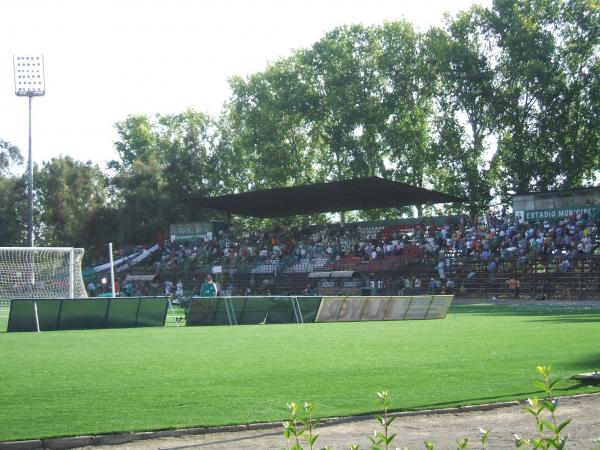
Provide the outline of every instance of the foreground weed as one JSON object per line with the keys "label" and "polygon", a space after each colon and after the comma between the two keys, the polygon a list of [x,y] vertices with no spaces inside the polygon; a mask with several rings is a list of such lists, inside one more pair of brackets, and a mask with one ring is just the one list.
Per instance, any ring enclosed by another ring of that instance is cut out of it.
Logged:
{"label": "foreground weed", "polygon": [[319,436],[313,432],[319,421],[314,416],[314,404],[311,402],[304,402],[304,417],[299,419],[299,406],[296,402],[292,402],[287,405],[290,412],[290,420],[283,422],[284,430],[284,436],[286,440],[288,450],[299,450],[305,448],[301,445],[301,441],[307,442],[309,450],[313,450],[316,442]]}
{"label": "foreground weed", "polygon": [[372,445],[371,450],[389,450],[396,436],[396,433],[390,433],[390,426],[398,416],[390,416],[388,411],[391,404],[389,393],[386,391],[382,391],[375,394],[377,395],[379,407],[383,410],[383,414],[374,416],[376,420],[382,427],[383,431],[375,431],[373,435],[368,437],[368,438]]}
{"label": "foreground weed", "polygon": [[482,446],[482,450],[487,450],[488,448],[489,437],[491,432],[491,430],[487,430],[482,428],[479,428],[480,434],[481,432],[480,442]]}
{"label": "foreground weed", "polygon": [[[535,397],[528,399],[524,410],[534,417],[537,435],[528,438],[515,435],[515,448],[519,449],[546,450],[550,449],[565,450],[568,437],[564,431],[571,422],[570,418],[559,423],[556,413],[559,405],[559,400],[553,394],[553,389],[560,380],[552,378],[549,366],[538,366],[536,370],[541,379],[534,382],[535,386],[541,389],[544,393],[544,398]],[[299,406],[293,402],[287,405],[291,415],[290,420],[283,422],[284,432],[288,450],[303,450],[301,441],[307,442],[309,450],[313,450],[318,435],[313,432],[319,421],[314,418],[314,405],[310,402],[304,403],[304,418],[298,418]],[[373,435],[366,437],[371,445],[369,450],[390,450],[397,434],[390,431],[390,427],[397,417],[389,412],[391,404],[390,396],[387,391],[376,392],[378,405],[382,413],[373,416],[382,429],[374,431]],[[488,450],[491,430],[479,428],[481,434],[479,441],[482,450]],[[466,437],[457,441],[457,450],[464,450],[468,448],[469,442]],[[434,443],[425,440],[424,445],[427,450],[434,450]],[[594,441],[593,450],[600,450],[600,437]],[[360,450],[359,444],[352,444],[348,450]],[[329,450],[328,445],[321,450]]]}
{"label": "foreground weed", "polygon": [[572,419],[568,419],[558,424],[556,413],[559,404],[559,400],[553,396],[553,388],[560,380],[551,378],[550,372],[550,368],[545,366],[538,366],[536,370],[543,380],[535,382],[535,385],[544,391],[546,397],[542,398],[535,397],[528,399],[527,405],[524,409],[535,418],[535,424],[538,435],[532,438],[521,438],[515,434],[515,442],[516,448],[545,449],[564,449],[568,438],[563,432]]}

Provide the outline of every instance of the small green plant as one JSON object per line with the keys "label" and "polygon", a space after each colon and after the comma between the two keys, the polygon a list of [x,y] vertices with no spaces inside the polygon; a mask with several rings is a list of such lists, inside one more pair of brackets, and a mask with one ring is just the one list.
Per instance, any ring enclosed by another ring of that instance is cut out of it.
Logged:
{"label": "small green plant", "polygon": [[[545,394],[545,398],[541,398],[535,397],[528,399],[528,405],[524,409],[534,417],[538,436],[526,440],[515,435],[515,442],[516,448],[549,449],[564,449],[568,438],[562,431],[568,426],[572,419],[568,419],[560,423],[557,422],[556,411],[559,404],[559,400],[553,396],[552,389],[560,380],[551,378],[550,372],[550,368],[546,366],[538,366],[536,370],[543,380],[535,382],[535,385],[543,390]],[[546,411],[549,417],[545,418],[544,411]]]}
{"label": "small green plant", "polygon": [[371,450],[389,450],[396,436],[396,433],[390,433],[390,426],[398,416],[390,416],[388,411],[391,404],[389,393],[386,391],[376,392],[378,403],[383,412],[381,415],[377,414],[374,416],[377,421],[382,427],[383,431],[375,431],[373,435],[368,437],[368,438],[372,445]]}
{"label": "small green plant", "polygon": [[482,445],[482,450],[487,450],[488,446],[489,438],[491,431],[492,430],[488,430],[481,428],[479,428],[480,434],[481,432],[480,442]]}
{"label": "small green plant", "polygon": [[298,450],[303,449],[301,441],[307,442],[309,450],[313,450],[316,442],[319,436],[313,432],[319,421],[314,416],[314,404],[311,402],[304,402],[304,417],[299,419],[299,406],[296,402],[292,402],[287,405],[290,412],[290,420],[283,422],[284,430],[284,436],[286,440],[288,450]]}
{"label": "small green plant", "polygon": [[467,448],[468,446],[468,439],[466,438],[464,438],[458,441],[457,442],[457,450],[463,450]]}
{"label": "small green plant", "polygon": [[[515,435],[515,448],[520,449],[544,450],[553,449],[560,450],[565,449],[568,438],[565,434],[565,430],[571,422],[570,418],[559,423],[556,413],[559,403],[559,399],[554,397],[553,389],[560,380],[552,378],[549,366],[538,366],[536,369],[541,378],[533,383],[544,392],[543,398],[535,397],[528,399],[524,410],[533,416],[535,420],[536,436],[528,438]],[[288,450],[303,450],[302,442],[306,442],[312,450],[318,437],[314,432],[319,421],[314,418],[314,404],[307,401],[304,405],[304,418],[298,418],[299,408],[297,404],[293,402],[287,405],[291,415],[291,420],[283,422],[286,441]],[[381,429],[376,431],[367,438],[371,445],[370,450],[390,450],[397,434],[391,431],[390,426],[398,416],[390,414],[391,399],[387,391],[376,392],[378,405],[383,412],[374,416]],[[479,441],[482,450],[488,450],[491,430],[479,428],[481,434]],[[457,441],[457,450],[463,450],[468,448],[469,440],[464,438]],[[431,442],[424,441],[426,450],[433,450],[435,445]],[[596,438],[593,449],[600,450],[600,438]],[[352,444],[348,450],[360,450],[359,444]],[[328,450],[329,446],[325,446],[322,450]]]}

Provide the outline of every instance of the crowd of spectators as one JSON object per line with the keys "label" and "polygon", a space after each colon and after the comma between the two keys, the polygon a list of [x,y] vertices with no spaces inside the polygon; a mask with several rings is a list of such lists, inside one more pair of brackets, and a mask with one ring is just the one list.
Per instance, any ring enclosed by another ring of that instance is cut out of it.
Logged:
{"label": "crowd of spectators", "polygon": [[486,260],[497,257],[526,256],[535,256],[540,257],[555,256],[573,259],[585,255],[590,255],[598,250],[598,222],[584,213],[558,220],[538,222],[533,224],[511,218],[498,218],[490,214],[473,223],[463,217],[458,222],[450,223],[436,230],[428,230],[428,238],[424,243],[426,252],[447,251],[455,254],[478,257]]}
{"label": "crowd of spectators", "polygon": [[[319,229],[312,227],[275,227],[268,231],[247,231],[239,232],[235,230],[221,231],[215,234],[209,233],[194,240],[181,242],[166,242],[154,264],[156,272],[180,267],[187,271],[192,264],[201,265],[263,263],[295,262],[320,257],[333,258],[353,250],[350,244],[357,242],[356,225],[346,226],[332,225]],[[370,246],[368,242],[364,246]]]}
{"label": "crowd of spectators", "polygon": [[[492,265],[500,259],[514,257],[555,257],[561,260],[564,271],[573,260],[599,251],[598,220],[592,219],[585,214],[575,215],[560,220],[529,223],[509,217],[497,217],[491,213],[472,221],[466,217],[452,217],[443,225],[424,225],[420,223],[395,227],[375,227],[358,224],[337,224],[318,227],[276,227],[268,231],[221,231],[214,235],[210,233],[187,242],[166,242],[153,266],[157,272],[178,267],[188,271],[192,265],[237,265],[263,263],[291,263],[318,258],[326,258],[333,261],[349,256],[372,261],[392,256],[402,256],[408,247],[412,248],[411,254],[444,261],[459,257],[478,258]],[[438,268],[442,275],[444,267],[440,264]]]}
{"label": "crowd of spectators", "polygon": [[[153,264],[155,273],[167,278],[174,272],[195,273],[202,267],[219,265],[230,267],[272,265],[272,273],[291,265],[320,258],[332,263],[342,263],[347,260],[375,263],[396,258],[413,258],[436,269],[436,277],[423,282],[423,290],[443,289],[449,291],[454,288],[454,281],[448,279],[447,273],[451,266],[462,259],[468,258],[480,261],[492,277],[503,260],[514,258],[518,265],[534,258],[556,263],[558,271],[569,272],[577,259],[600,253],[599,218],[592,218],[584,213],[563,218],[532,223],[506,216],[502,217],[489,213],[474,220],[464,216],[449,217],[442,225],[427,225],[417,219],[411,224],[376,226],[363,223],[337,224],[303,227],[283,226],[261,231],[240,231],[233,229],[211,233],[186,241],[165,242],[157,252]],[[144,284],[121,287],[131,295],[143,295]],[[414,281],[398,283],[398,290],[417,290]]]}

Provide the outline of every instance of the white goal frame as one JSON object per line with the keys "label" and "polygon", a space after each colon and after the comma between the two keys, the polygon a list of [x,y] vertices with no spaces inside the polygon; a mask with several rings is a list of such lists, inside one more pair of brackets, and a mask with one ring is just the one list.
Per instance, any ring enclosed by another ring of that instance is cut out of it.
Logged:
{"label": "white goal frame", "polygon": [[87,294],[82,276],[81,267],[84,250],[80,248],[64,247],[0,247],[0,331],[6,330],[11,300],[17,298],[39,299],[48,298],[86,298]]}

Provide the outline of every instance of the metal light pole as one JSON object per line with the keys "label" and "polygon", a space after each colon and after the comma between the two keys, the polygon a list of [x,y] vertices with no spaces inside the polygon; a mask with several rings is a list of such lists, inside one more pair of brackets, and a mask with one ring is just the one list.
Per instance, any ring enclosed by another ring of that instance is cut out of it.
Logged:
{"label": "metal light pole", "polygon": [[18,96],[28,97],[29,115],[28,156],[28,226],[27,243],[28,247],[33,247],[33,173],[32,150],[32,98],[35,96],[43,96],[45,93],[45,84],[43,54],[35,56],[13,56],[14,77],[15,87],[15,94]]}

